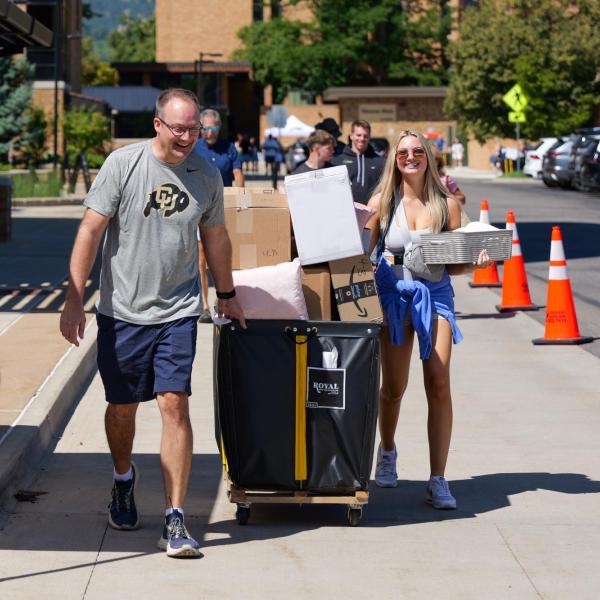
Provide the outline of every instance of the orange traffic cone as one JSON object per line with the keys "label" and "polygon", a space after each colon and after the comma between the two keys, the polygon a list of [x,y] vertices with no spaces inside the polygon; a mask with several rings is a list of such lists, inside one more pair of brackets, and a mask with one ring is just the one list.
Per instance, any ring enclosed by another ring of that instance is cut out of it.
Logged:
{"label": "orange traffic cone", "polygon": [[506,229],[511,229],[513,233],[512,242],[512,255],[510,259],[504,261],[502,293],[501,305],[496,305],[496,309],[501,312],[519,310],[538,310],[540,307],[531,302],[526,273],[518,235],[514,213],[508,210],[507,216]]}
{"label": "orange traffic cone", "polygon": [[[501,287],[501,283],[499,279],[496,261],[489,266],[483,269],[476,269],[473,274],[473,281],[469,282],[469,286],[474,288],[481,287]],[[481,201],[480,210],[480,214],[479,221],[483,223],[490,224],[489,215],[489,207],[487,199]]]}
{"label": "orange traffic cone", "polygon": [[555,225],[552,230],[546,311],[545,337],[532,340],[533,344],[539,345],[556,344],[580,344],[593,341],[592,337],[580,335],[577,320],[571,289],[570,281],[567,274],[566,261],[560,228]]}

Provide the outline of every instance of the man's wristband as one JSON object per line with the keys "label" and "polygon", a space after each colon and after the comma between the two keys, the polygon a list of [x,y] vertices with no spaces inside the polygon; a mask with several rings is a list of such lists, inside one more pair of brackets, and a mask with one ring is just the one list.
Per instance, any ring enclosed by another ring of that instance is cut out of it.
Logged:
{"label": "man's wristband", "polygon": [[216,294],[217,298],[221,300],[228,300],[234,298],[236,295],[235,287],[234,289],[228,292],[221,292],[217,291]]}

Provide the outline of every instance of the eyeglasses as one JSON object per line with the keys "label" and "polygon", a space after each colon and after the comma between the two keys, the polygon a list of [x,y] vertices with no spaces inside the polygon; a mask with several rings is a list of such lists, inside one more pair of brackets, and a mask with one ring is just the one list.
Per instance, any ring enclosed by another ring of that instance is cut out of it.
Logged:
{"label": "eyeglasses", "polygon": [[[422,147],[416,147],[412,149],[412,157],[419,159],[425,157],[426,153],[425,149]],[[402,160],[406,160],[409,156],[410,150],[402,148],[396,151],[396,157]]]}
{"label": "eyeglasses", "polygon": [[208,127],[203,127],[202,129],[207,132],[217,132],[220,130],[220,126],[210,126]]}
{"label": "eyeglasses", "polygon": [[174,136],[179,137],[183,136],[187,132],[192,136],[198,136],[202,129],[202,126],[196,127],[185,127],[177,125],[173,126],[167,123],[161,118],[157,116],[156,118],[168,128]]}

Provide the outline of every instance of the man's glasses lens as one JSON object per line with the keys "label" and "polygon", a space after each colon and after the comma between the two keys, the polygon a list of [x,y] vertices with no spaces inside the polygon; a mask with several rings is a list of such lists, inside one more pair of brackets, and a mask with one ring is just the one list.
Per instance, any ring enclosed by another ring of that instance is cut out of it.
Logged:
{"label": "man's glasses lens", "polygon": [[215,126],[211,126],[207,127],[203,127],[203,129],[207,132],[218,132],[220,128],[221,127]]}
{"label": "man's glasses lens", "polygon": [[[417,147],[412,150],[412,154],[414,158],[423,158],[425,155],[425,149],[421,147]],[[396,153],[397,158],[404,159],[408,158],[409,154],[409,150],[405,149],[399,149]]]}
{"label": "man's glasses lens", "polygon": [[179,137],[183,135],[187,132],[189,132],[190,136],[194,136],[198,135],[202,129],[202,127],[190,127],[190,128],[179,126],[173,126],[165,122],[162,118],[158,117],[158,118],[175,136]]}

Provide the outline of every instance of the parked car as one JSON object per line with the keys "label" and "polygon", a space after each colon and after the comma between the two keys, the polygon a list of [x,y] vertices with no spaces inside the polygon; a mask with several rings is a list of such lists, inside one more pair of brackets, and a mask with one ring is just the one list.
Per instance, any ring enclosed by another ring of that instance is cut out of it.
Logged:
{"label": "parked car", "polygon": [[573,173],[571,159],[571,152],[574,141],[574,137],[568,138],[559,138],[556,143],[547,150],[542,162],[542,179],[545,185],[549,187],[554,187],[559,186],[565,189],[569,189],[572,183]]}
{"label": "parked car", "polygon": [[[600,128],[595,128],[592,130],[586,130],[585,133],[580,133],[574,143],[571,152],[571,158],[573,174],[572,183],[573,187],[580,191],[590,191],[594,184],[591,180],[590,165],[596,151],[600,137]],[[598,129],[598,133],[594,134],[588,132]]]}
{"label": "parked car", "polygon": [[596,190],[600,189],[600,139],[593,154],[586,159],[586,167],[589,176],[587,180],[591,189]]}
{"label": "parked car", "polygon": [[297,141],[289,147],[285,154],[285,162],[288,174],[291,174],[299,164],[303,163],[308,157],[308,148],[305,142]]}
{"label": "parked car", "polygon": [[525,152],[525,163],[523,171],[526,176],[537,178],[542,178],[542,164],[544,156],[549,149],[555,144],[558,138],[554,137],[544,137],[546,138],[541,138],[538,144]]}

